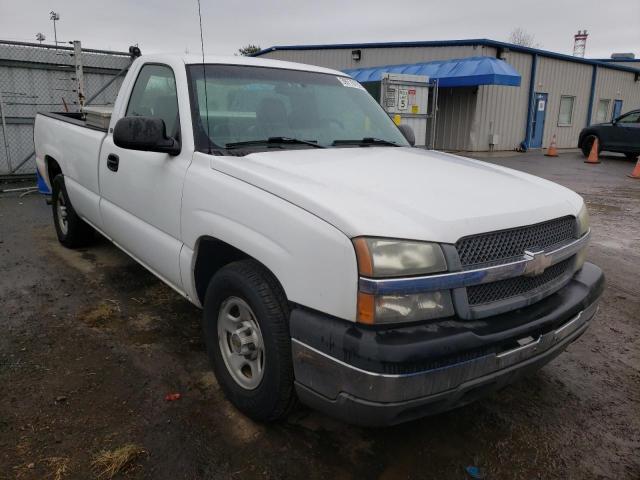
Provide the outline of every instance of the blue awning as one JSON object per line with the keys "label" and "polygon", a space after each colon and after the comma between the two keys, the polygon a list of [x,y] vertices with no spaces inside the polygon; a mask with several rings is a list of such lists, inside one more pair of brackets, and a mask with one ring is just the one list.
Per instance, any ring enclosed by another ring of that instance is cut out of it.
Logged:
{"label": "blue awning", "polygon": [[361,83],[380,81],[383,73],[398,73],[418,75],[425,75],[434,80],[437,79],[439,87],[465,87],[483,85],[495,85],[520,86],[521,76],[514,68],[503,60],[487,56],[456,59],[444,60],[421,63],[383,66],[357,69],[349,69],[343,71]]}

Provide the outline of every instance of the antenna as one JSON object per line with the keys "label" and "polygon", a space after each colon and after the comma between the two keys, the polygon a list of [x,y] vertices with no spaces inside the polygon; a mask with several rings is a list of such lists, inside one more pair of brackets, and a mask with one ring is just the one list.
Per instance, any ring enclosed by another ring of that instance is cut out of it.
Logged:
{"label": "antenna", "polygon": [[202,21],[200,0],[197,0],[198,5],[198,9],[200,32],[201,42],[202,64],[204,86],[205,96],[205,102],[207,130],[207,138],[208,154],[212,154],[211,146],[209,114],[208,103],[207,84],[205,62],[204,49],[203,36]]}

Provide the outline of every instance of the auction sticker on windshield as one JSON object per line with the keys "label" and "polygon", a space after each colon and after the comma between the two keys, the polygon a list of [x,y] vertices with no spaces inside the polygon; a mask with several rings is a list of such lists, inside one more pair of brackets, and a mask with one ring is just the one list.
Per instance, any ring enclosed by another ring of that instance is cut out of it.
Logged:
{"label": "auction sticker on windshield", "polygon": [[356,88],[360,89],[365,90],[363,86],[356,81],[352,79],[343,77],[336,77],[341,83],[343,86],[347,87]]}

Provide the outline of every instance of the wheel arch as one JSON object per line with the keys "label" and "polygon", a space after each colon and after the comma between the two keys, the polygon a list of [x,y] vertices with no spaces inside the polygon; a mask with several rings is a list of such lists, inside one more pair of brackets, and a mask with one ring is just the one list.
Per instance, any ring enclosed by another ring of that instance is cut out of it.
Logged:
{"label": "wheel arch", "polygon": [[62,169],[59,163],[55,158],[50,155],[45,155],[44,159],[46,171],[50,187],[52,186],[52,182],[56,175],[62,174]]}
{"label": "wheel arch", "polygon": [[206,290],[212,277],[223,267],[233,262],[241,260],[250,259],[261,265],[267,272],[273,276],[286,298],[286,293],[281,282],[272,270],[259,260],[240,249],[220,239],[207,235],[198,238],[195,249],[193,265],[193,278],[196,296],[200,304],[204,306],[204,301]]}

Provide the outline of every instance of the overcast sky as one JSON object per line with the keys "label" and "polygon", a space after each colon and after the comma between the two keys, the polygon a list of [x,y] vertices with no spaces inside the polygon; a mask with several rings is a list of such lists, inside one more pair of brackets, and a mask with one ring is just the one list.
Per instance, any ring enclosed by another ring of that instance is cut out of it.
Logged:
{"label": "overcast sky", "polygon": [[[437,40],[483,38],[507,41],[511,31],[517,26],[534,35],[539,48],[570,54],[573,47],[573,35],[579,29],[587,29],[589,33],[586,56],[592,58],[609,57],[612,52],[633,52],[640,58],[640,0],[532,0],[528,1],[470,0],[429,1],[425,0],[381,1],[365,0],[247,0],[235,2],[202,0],[205,52],[211,54],[234,54],[240,46],[252,43],[265,47],[276,45],[361,42]],[[123,50],[138,42],[142,52],[201,52],[196,0],[102,0],[0,0],[0,39],[35,41],[36,32],[44,32],[48,42],[53,42],[53,27],[48,15],[51,10],[57,11],[61,18],[57,26],[59,40],[81,40],[84,47]]]}

